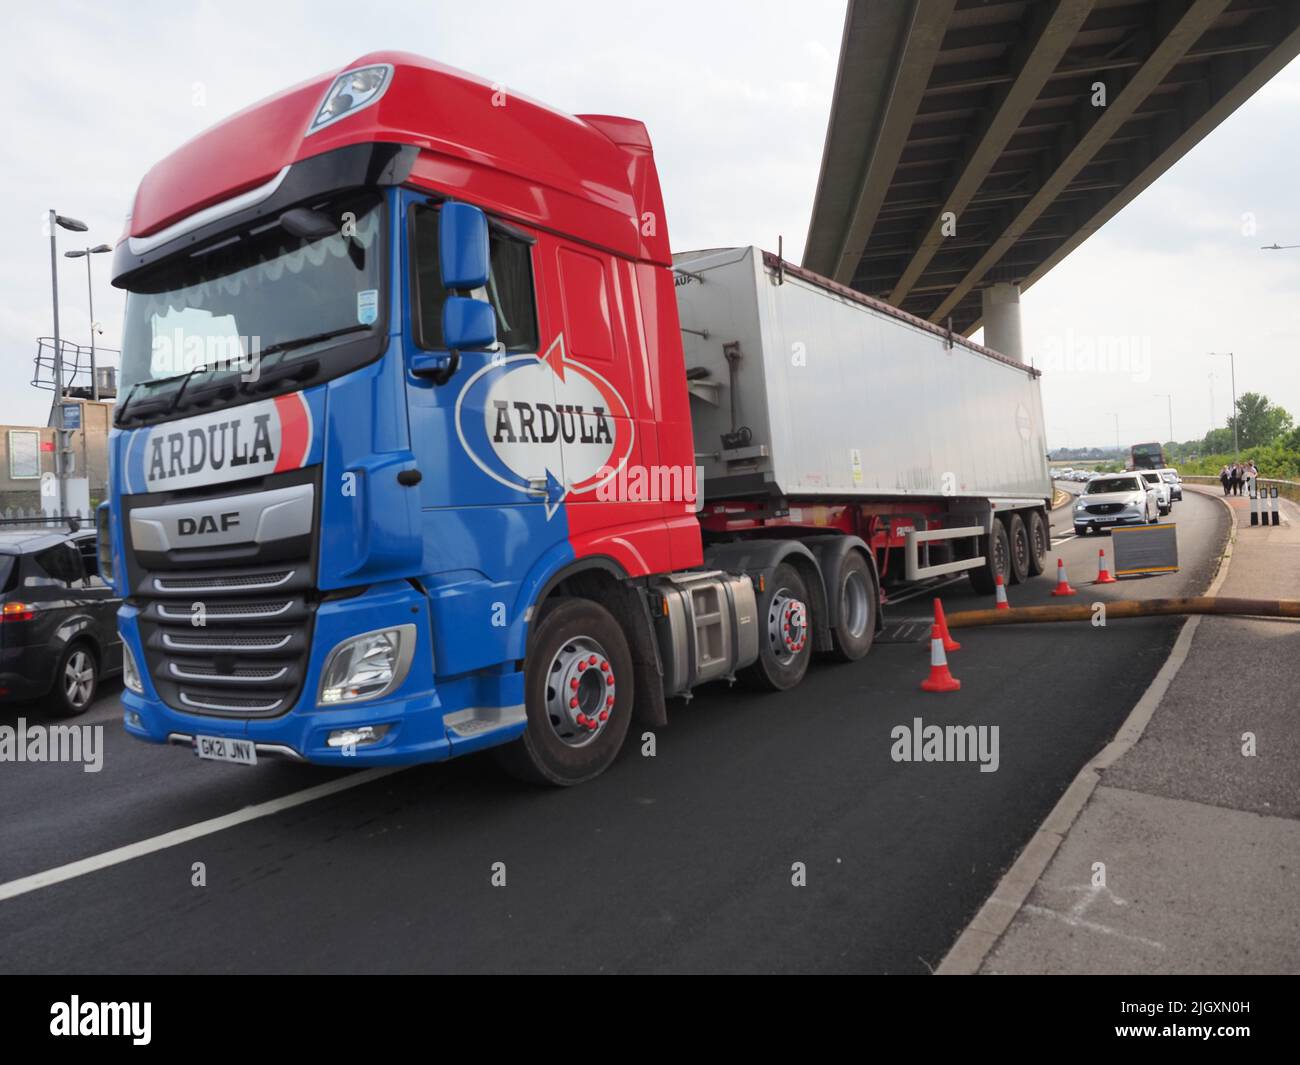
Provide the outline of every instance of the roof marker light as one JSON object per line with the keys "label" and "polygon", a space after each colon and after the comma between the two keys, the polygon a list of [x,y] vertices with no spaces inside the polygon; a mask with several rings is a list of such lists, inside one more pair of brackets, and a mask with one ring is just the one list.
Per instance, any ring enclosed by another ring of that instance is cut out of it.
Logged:
{"label": "roof marker light", "polygon": [[310,135],[340,119],[376,102],[385,92],[393,78],[393,67],[387,63],[353,69],[338,76],[331,85],[306,133]]}

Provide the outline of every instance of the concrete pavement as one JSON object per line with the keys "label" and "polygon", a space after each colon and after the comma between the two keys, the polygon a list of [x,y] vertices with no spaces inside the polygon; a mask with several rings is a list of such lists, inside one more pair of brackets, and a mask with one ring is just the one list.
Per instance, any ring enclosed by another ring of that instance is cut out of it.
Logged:
{"label": "concrete pavement", "polygon": [[[1059,805],[945,961],[944,971],[999,973],[1300,973],[1300,916],[1293,903],[1300,894],[1300,723],[1295,714],[1300,681],[1300,623],[1208,616],[1189,621],[1171,656],[1169,675],[1157,679],[1114,744],[1076,778],[1073,800]],[[1285,500],[1279,528],[1250,527],[1248,498],[1227,499],[1236,520],[1235,543],[1211,594],[1264,598],[1300,597],[1300,507]]]}

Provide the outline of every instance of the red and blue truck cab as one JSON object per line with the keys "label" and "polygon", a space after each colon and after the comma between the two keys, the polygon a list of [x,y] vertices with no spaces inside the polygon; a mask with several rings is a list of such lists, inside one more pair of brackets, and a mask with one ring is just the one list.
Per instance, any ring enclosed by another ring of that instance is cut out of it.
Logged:
{"label": "red and blue truck cab", "polygon": [[379,53],[256,104],[185,144],[145,175],[113,262],[113,283],[127,292],[119,401],[111,441],[112,492],[100,513],[101,565],[125,600],[118,617],[126,652],[125,729],[144,741],[192,745],[201,756],[248,762],[272,755],[337,765],[426,763],[493,746],[511,771],[550,784],[578,784],[609,766],[632,724],[662,726],[667,698],[743,671],[769,689],[797,684],[814,650],[861,658],[879,624],[881,525],[862,529],[859,507],[841,522],[802,522],[755,500],[697,502],[688,492],[627,493],[628,471],[673,471],[673,484],[693,485],[697,459],[667,224],[650,140],[641,122],[606,116],[570,116],[411,54]]}

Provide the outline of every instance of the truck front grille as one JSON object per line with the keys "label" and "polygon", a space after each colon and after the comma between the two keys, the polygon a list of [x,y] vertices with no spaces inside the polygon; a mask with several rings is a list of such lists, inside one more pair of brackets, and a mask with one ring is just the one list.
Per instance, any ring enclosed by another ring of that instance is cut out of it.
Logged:
{"label": "truck front grille", "polygon": [[184,712],[243,717],[268,717],[284,713],[294,704],[302,688],[307,664],[308,638],[315,607],[311,561],[305,558],[239,568],[187,568],[143,573],[133,598],[140,608],[140,625],[148,670],[164,703]]}

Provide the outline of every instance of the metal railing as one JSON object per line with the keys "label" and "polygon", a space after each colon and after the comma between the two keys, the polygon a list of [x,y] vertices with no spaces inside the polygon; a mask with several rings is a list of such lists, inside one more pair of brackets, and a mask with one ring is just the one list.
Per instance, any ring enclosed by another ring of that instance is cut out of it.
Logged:
{"label": "metal railing", "polygon": [[[62,373],[65,393],[78,391],[89,394],[93,391],[94,379],[92,369],[116,368],[120,362],[120,350],[96,345],[93,349],[88,345],[77,344],[61,338],[59,344],[62,355]],[[37,337],[38,347],[34,360],[34,376],[31,383],[34,387],[51,391],[55,390],[55,352],[54,339],[50,337]]]}

